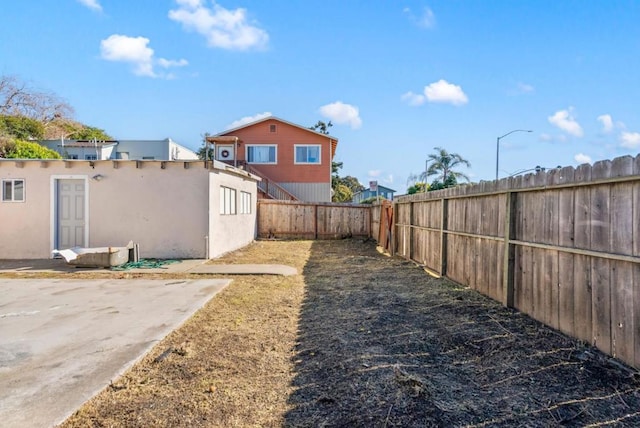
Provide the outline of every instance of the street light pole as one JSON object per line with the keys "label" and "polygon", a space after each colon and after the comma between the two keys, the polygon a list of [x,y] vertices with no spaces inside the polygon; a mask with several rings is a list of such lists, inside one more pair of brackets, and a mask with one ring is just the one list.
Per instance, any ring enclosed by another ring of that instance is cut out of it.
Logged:
{"label": "street light pole", "polygon": [[513,133],[518,132],[534,132],[531,130],[527,130],[517,129],[509,132],[499,137],[497,137],[496,150],[496,166],[495,177],[496,181],[498,180],[499,160],[499,156],[500,140],[505,137]]}
{"label": "street light pole", "polygon": [[424,193],[428,192],[427,191],[428,172],[428,159],[426,159],[425,162],[425,174],[424,189]]}

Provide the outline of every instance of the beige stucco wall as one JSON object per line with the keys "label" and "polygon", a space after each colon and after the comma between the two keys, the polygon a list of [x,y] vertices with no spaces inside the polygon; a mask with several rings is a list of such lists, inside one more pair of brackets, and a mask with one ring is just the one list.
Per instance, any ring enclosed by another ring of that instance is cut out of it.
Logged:
{"label": "beige stucco wall", "polygon": [[[146,258],[204,258],[208,251],[211,257],[240,247],[252,241],[255,233],[255,206],[252,211],[254,216],[228,216],[236,218],[219,218],[217,183],[222,182],[253,192],[255,204],[255,181],[241,175],[206,169],[203,162],[117,161],[24,161],[0,160],[0,178],[20,178],[25,180],[25,202],[0,203],[0,258],[8,259],[29,258],[47,258],[51,256],[54,232],[53,193],[55,178],[73,178],[86,180],[88,247],[121,246],[132,240],[140,245],[140,256]],[[213,233],[218,239],[206,238]],[[98,175],[102,176],[100,180],[92,179]]]}
{"label": "beige stucco wall", "polygon": [[[254,179],[213,171],[210,176],[210,201],[209,221],[210,225],[209,248],[209,257],[213,258],[242,247],[253,241],[256,236],[257,186]],[[219,210],[220,190],[222,185],[236,190],[238,203],[236,215],[222,215]],[[240,191],[251,193],[251,212],[247,214],[240,214]]]}
{"label": "beige stucco wall", "polygon": [[[0,179],[25,179],[25,202],[0,202],[0,258],[10,259],[25,258],[50,258],[50,181],[49,176],[57,171],[46,168],[41,168],[40,162],[34,161],[25,162],[21,164],[6,160],[0,160]],[[58,172],[71,176],[71,171],[62,170]],[[15,165],[23,165],[21,168]],[[87,173],[82,173],[85,177]]]}

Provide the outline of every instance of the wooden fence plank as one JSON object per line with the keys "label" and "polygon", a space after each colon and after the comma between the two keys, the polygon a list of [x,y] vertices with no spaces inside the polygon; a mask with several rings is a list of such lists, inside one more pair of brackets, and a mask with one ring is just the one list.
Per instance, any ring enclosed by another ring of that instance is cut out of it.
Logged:
{"label": "wooden fence plank", "polygon": [[634,317],[634,298],[633,294],[634,282],[634,273],[633,264],[627,262],[611,261],[611,282],[613,288],[611,294],[611,320],[612,324],[611,333],[611,355],[626,361],[633,361],[634,357],[634,332],[635,328]]}
{"label": "wooden fence plank", "polygon": [[[558,252],[558,326],[559,330],[566,334],[574,335],[574,318],[573,314],[574,310],[574,255],[561,252]],[[575,227],[575,194],[574,189],[569,188],[558,190],[558,245],[571,248],[575,247],[574,239]],[[564,182],[573,182],[574,178],[574,168],[567,167],[560,170],[561,178]]]}
{"label": "wooden fence plank", "polygon": [[[574,329],[576,338],[592,343],[592,309],[591,256],[574,255]],[[575,210],[574,219],[574,242],[576,248],[587,249],[591,248],[590,229],[591,190],[587,187],[577,187],[574,191],[574,206]],[[591,181],[591,166],[586,164],[578,167],[575,172],[575,183],[587,182]]]}
{"label": "wooden fence plank", "polygon": [[[610,261],[596,258],[592,262],[592,299],[593,344],[606,353],[610,353],[612,348],[611,326],[611,282]],[[611,187],[603,184],[591,187],[591,215],[590,222],[591,250],[607,252],[611,250],[611,214],[610,210],[611,198]],[[592,170],[592,179],[605,179],[611,177],[611,161],[601,161],[594,164]]]}

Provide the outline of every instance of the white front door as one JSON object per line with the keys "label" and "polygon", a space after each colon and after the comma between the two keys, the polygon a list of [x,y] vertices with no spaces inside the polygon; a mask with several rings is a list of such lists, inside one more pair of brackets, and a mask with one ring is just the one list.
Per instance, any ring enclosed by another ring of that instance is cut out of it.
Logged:
{"label": "white front door", "polygon": [[65,249],[77,246],[85,246],[85,180],[79,179],[58,179],[57,182],[56,232],[56,249]]}

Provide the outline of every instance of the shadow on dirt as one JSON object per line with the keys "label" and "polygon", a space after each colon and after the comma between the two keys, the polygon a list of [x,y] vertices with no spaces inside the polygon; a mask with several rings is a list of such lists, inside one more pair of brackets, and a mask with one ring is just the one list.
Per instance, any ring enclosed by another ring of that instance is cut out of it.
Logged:
{"label": "shadow on dirt", "polygon": [[613,423],[617,426],[638,426],[640,422],[640,381],[634,371],[600,353],[474,292],[442,279],[432,278],[413,263],[379,254],[373,243],[354,240],[313,242],[311,256],[304,270],[306,294],[300,319],[298,342],[294,358],[296,391],[288,398],[292,409],[285,417],[285,426],[558,426],[578,426]]}

